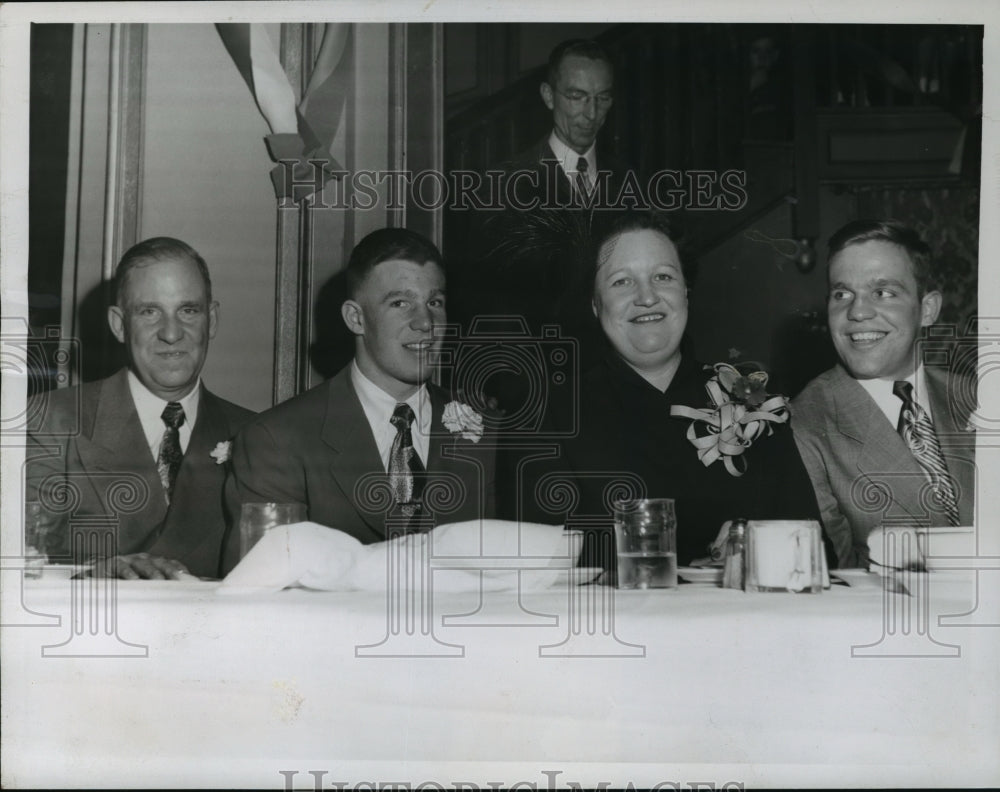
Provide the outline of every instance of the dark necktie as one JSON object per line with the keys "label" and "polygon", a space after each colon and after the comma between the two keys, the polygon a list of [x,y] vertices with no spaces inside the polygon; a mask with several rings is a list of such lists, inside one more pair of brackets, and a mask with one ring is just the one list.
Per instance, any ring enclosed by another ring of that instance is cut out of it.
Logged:
{"label": "dark necktie", "polygon": [[958,507],[953,482],[947,469],[933,425],[927,413],[913,398],[913,385],[905,381],[896,381],[893,387],[893,393],[904,402],[898,422],[897,430],[907,444],[915,458],[930,479],[938,502],[947,516],[951,525],[959,525]]}
{"label": "dark necktie", "polygon": [[179,402],[169,402],[161,414],[161,418],[166,426],[161,443],[157,463],[157,469],[168,505],[183,455],[181,450],[179,434],[179,428],[184,422],[185,418],[183,408]]}
{"label": "dark necktie", "polygon": [[421,493],[423,488],[423,474],[425,469],[412,443],[411,425],[415,417],[414,412],[408,404],[398,403],[389,422],[398,430],[390,452],[388,472],[391,486],[397,505],[406,516],[411,517],[419,514]]}
{"label": "dark necktie", "polygon": [[575,183],[578,197],[581,199],[588,197],[590,189],[587,175],[589,167],[587,159],[581,156],[578,160]]}

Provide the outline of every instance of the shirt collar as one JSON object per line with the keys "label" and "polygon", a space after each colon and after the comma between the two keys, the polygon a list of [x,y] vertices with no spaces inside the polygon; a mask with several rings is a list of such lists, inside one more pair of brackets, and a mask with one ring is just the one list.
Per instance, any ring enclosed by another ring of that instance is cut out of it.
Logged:
{"label": "shirt collar", "polygon": [[[150,391],[129,368],[128,375],[128,384],[136,409],[140,416],[154,416],[158,421],[161,415],[168,402]],[[178,400],[184,410],[185,424],[192,425],[197,416],[197,411],[200,399],[201,381],[199,377],[193,389],[185,396]]]}
{"label": "shirt collar", "polygon": [[[351,381],[359,400],[384,468],[388,470],[391,451],[397,432],[390,420],[398,402],[394,397],[383,390],[362,373],[355,360],[351,366]],[[430,435],[432,420],[432,409],[428,387],[422,384],[415,393],[404,401],[415,411],[415,419],[411,429],[411,436],[414,448],[417,454],[426,465],[429,458]]]}
{"label": "shirt collar", "polygon": [[[351,380],[363,408],[371,423],[380,425],[388,423],[399,401],[370,380],[360,369],[355,359],[351,365]],[[429,424],[431,407],[426,384],[422,384],[411,396],[404,400],[414,410],[416,417],[415,425],[419,428]]]}
{"label": "shirt collar", "polygon": [[565,173],[570,176],[574,176],[577,172],[578,159],[582,156],[587,160],[589,174],[597,173],[596,162],[596,140],[584,154],[580,154],[565,144],[556,134],[554,129],[549,136],[549,146]]}
{"label": "shirt collar", "polygon": [[[164,409],[169,402],[152,393],[129,368],[127,378],[129,390],[147,443],[154,457],[158,454],[159,446],[163,438],[165,426],[161,417]],[[200,377],[189,394],[178,400],[184,410],[184,422],[179,429],[179,438],[182,451],[186,450],[197,417],[200,399],[201,382]]]}
{"label": "shirt collar", "polygon": [[[864,388],[886,416],[894,428],[897,426],[902,403],[900,399],[892,392],[896,380],[888,379],[862,379],[857,381]],[[904,379],[914,386],[914,399],[924,410],[931,414],[931,409],[927,396],[926,381],[922,362],[913,373]]]}

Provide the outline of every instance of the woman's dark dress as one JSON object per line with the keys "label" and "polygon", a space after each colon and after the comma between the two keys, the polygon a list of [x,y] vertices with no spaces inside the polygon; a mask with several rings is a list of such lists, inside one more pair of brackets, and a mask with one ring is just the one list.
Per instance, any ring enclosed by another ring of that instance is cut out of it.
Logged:
{"label": "woman's dark dress", "polygon": [[560,467],[574,479],[581,498],[567,518],[567,527],[582,527],[587,535],[580,565],[615,569],[613,530],[607,485],[615,472],[636,474],[644,487],[646,497],[666,497],[676,499],[678,563],[682,566],[708,554],[708,545],[714,541],[723,522],[740,516],[749,519],[819,519],[819,512],[808,474],[803,465],[788,424],[774,424],[773,434],[760,436],[743,455],[748,467],[743,477],[731,476],[721,459],[706,468],[698,458],[695,448],[685,435],[692,420],[669,415],[671,404],[700,408],[710,406],[705,383],[715,373],[684,357],[666,393],[660,392],[615,355],[610,354],[584,376],[580,397],[579,435],[562,443]]}

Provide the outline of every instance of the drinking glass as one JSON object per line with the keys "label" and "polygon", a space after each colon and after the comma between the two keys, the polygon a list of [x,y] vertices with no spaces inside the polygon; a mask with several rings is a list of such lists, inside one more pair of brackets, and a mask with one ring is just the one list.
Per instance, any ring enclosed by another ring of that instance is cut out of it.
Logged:
{"label": "drinking glass", "polygon": [[614,519],[617,550],[617,587],[622,589],[677,588],[676,521],[673,499],[660,498],[656,499],[622,500],[614,503]]}
{"label": "drinking glass", "polygon": [[239,525],[240,533],[240,558],[242,559],[263,536],[266,531],[275,527],[304,521],[306,517],[306,509],[304,504],[298,503],[272,503],[246,503],[242,505]]}

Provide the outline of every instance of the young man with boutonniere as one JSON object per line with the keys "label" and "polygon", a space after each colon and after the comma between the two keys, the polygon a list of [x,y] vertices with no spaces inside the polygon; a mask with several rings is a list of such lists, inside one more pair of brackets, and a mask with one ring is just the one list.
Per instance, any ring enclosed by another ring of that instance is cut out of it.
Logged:
{"label": "young man with boutonniere", "polygon": [[[480,414],[429,382],[436,364],[446,320],[444,272],[440,253],[430,240],[406,229],[380,229],[366,236],[353,250],[346,271],[348,298],[342,305],[342,319],[355,337],[355,359],[326,382],[259,415],[237,437],[232,450],[234,478],[227,495],[233,513],[238,515],[242,502],[275,502],[304,504],[309,520],[343,531],[367,544],[386,540],[390,526],[406,525],[420,531],[436,524],[494,516],[494,450]],[[238,531],[232,530],[224,552],[224,569],[238,561]]]}

